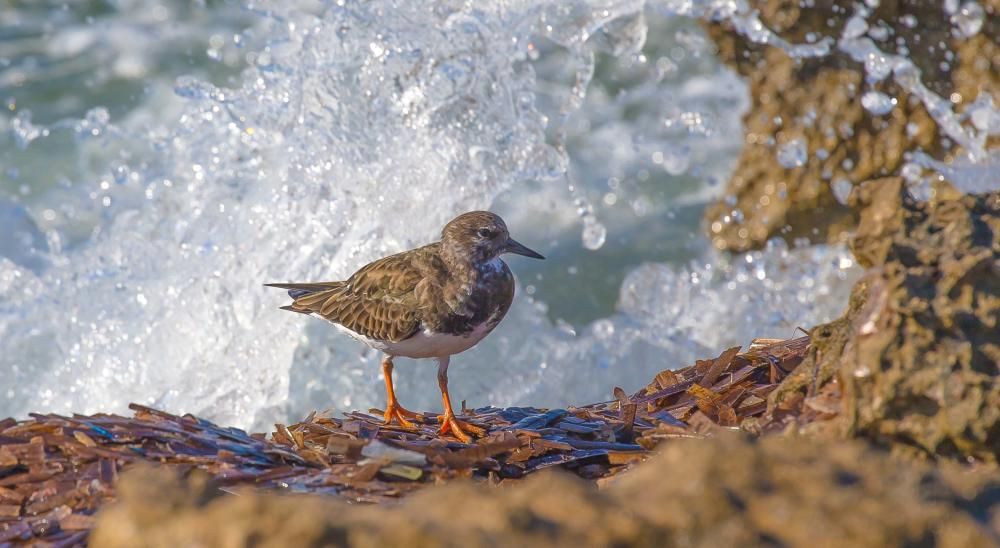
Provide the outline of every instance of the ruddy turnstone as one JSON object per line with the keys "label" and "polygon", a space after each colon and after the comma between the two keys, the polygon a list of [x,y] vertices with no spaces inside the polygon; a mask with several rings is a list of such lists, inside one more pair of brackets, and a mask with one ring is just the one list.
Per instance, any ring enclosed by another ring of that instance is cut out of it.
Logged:
{"label": "ruddy turnstone", "polygon": [[388,424],[395,420],[403,427],[413,428],[410,419],[419,415],[402,407],[395,396],[392,379],[393,357],[434,358],[438,361],[438,379],[445,411],[439,418],[441,435],[450,432],[465,443],[472,440],[464,430],[477,431],[476,427],[457,420],[450,402],[447,373],[451,356],[470,349],[492,331],[507,313],[514,295],[515,285],[512,273],[499,256],[506,252],[539,259],[543,256],[512,239],[504,222],[498,215],[484,211],[474,211],[458,216],[443,227],[441,241],[380,259],[363,267],[346,280],[310,283],[273,283],[266,286],[287,289],[293,303],[281,309],[319,317],[330,322],[341,331],[384,353],[382,364],[387,396],[384,420]]}

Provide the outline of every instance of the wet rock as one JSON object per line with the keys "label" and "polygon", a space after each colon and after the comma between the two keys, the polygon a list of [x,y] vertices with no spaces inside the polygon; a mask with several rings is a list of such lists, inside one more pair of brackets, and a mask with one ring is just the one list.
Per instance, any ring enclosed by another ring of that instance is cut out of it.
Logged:
{"label": "wet rock", "polygon": [[[973,37],[956,45],[955,50],[959,61],[953,73],[954,91],[959,102],[957,110],[965,115],[969,114],[969,108],[980,97],[986,93],[992,94],[994,104],[1000,107],[1000,0],[987,0],[979,2],[984,11],[982,29]],[[1000,147],[1000,135],[993,135],[987,142],[987,148]]]}
{"label": "wet rock", "polygon": [[855,286],[849,311],[840,319],[812,329],[814,346],[796,374],[771,396],[772,408],[793,406],[804,393],[807,399],[828,383],[838,383],[842,398],[839,420],[842,435],[866,437],[902,453],[1000,463],[1000,201],[1000,193],[976,196],[962,195],[943,182],[936,187],[933,200],[918,203],[907,195],[899,178],[867,182],[856,189],[851,202],[864,212],[852,245],[856,258],[870,270]]}
{"label": "wet rock", "polygon": [[[943,159],[956,152],[940,134],[924,107],[889,80],[866,84],[862,67],[840,51],[818,59],[794,60],[777,47],[763,47],[749,43],[726,24],[705,25],[723,60],[747,79],[753,103],[745,119],[745,145],[727,189],[726,197],[706,208],[706,225],[715,248],[738,251],[759,247],[775,234],[790,238],[805,237],[815,241],[845,241],[858,220],[858,212],[837,198],[845,189],[871,179],[899,174],[907,151],[921,150]],[[905,43],[908,55],[922,72],[922,80],[933,92],[956,101],[960,113],[985,90],[1000,98],[1000,22],[1000,5],[992,0],[983,4],[985,22],[978,34],[968,39],[955,36],[940,2],[882,2],[868,20],[879,49],[896,54]],[[806,43],[839,36],[853,10],[844,8],[842,2],[822,0],[803,8],[792,0],[751,1],[760,12],[762,21],[790,43]],[[781,151],[791,143],[805,147],[807,157],[801,164],[783,159]],[[882,116],[865,109],[863,97],[871,92],[869,104],[881,97],[893,101]],[[925,45],[947,43],[955,56],[946,48]]]}
{"label": "wet rock", "polygon": [[563,474],[541,475],[504,489],[457,482],[425,490],[394,506],[356,506],[317,497],[250,493],[224,495],[202,477],[192,476],[182,483],[165,470],[140,469],[123,476],[120,501],[101,512],[91,543],[95,547],[140,546],[290,546],[476,546],[712,546],[745,545],[814,546],[818,545],[893,546],[911,545],[986,546],[1000,541],[1000,476],[991,471],[970,472],[918,463],[901,464],[856,442],[818,443],[807,439],[774,437],[753,441],[734,435],[666,444],[665,451],[601,489]]}

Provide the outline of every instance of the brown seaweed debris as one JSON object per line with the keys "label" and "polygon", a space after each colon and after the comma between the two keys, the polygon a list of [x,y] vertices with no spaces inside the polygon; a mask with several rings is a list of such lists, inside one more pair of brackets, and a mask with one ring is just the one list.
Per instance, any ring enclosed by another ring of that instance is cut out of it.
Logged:
{"label": "brown seaweed debris", "polygon": [[134,418],[105,414],[88,416],[32,415],[29,421],[0,420],[0,544],[44,541],[68,545],[84,543],[98,509],[115,498],[117,478],[124,468],[141,463],[154,463],[185,475],[196,469],[211,476],[213,488],[229,493],[256,489],[329,495],[352,502],[379,502],[400,497],[421,488],[455,478],[477,478],[486,483],[506,483],[543,469],[559,467],[601,483],[648,456],[651,448],[670,438],[702,438],[718,429],[733,428],[765,411],[767,394],[806,356],[808,338],[787,341],[756,340],[744,354],[736,347],[684,369],[663,371],[646,387],[631,396],[616,388],[616,400],[567,409],[491,408],[463,410],[463,419],[484,428],[486,435],[473,446],[437,436],[435,414],[428,413],[417,431],[382,425],[379,417],[355,412],[338,419],[314,413],[294,426],[277,425],[272,437],[219,426],[190,415],[180,416],[133,404]]}

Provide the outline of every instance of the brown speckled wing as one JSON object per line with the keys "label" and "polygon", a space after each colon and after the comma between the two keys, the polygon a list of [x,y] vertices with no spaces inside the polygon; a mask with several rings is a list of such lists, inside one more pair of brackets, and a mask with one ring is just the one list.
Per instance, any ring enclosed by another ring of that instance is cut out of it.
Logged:
{"label": "brown speckled wing", "polygon": [[420,304],[427,285],[425,264],[433,253],[429,246],[381,259],[366,265],[347,280],[324,290],[299,297],[291,304],[294,310],[311,312],[369,338],[392,342],[397,342],[412,336],[420,327],[421,308]]}

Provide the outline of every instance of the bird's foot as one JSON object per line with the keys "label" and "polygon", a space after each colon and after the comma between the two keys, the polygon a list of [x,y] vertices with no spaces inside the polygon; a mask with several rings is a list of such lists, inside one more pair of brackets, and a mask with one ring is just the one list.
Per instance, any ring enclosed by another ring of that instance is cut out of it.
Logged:
{"label": "bird's foot", "polygon": [[408,418],[423,419],[424,415],[420,413],[408,410],[397,403],[394,407],[397,413],[403,416]]}
{"label": "bird's foot", "polygon": [[443,423],[438,431],[440,436],[450,432],[463,443],[472,443],[472,438],[469,433],[480,437],[486,434],[486,430],[480,427],[465,421],[459,421],[453,413],[446,413],[438,416],[438,422]]}
{"label": "bird's foot", "polygon": [[408,429],[416,429],[417,425],[407,419],[420,417],[420,414],[408,410],[395,403],[390,402],[387,407],[384,413],[384,420],[386,425],[392,424],[394,420],[402,427]]}

